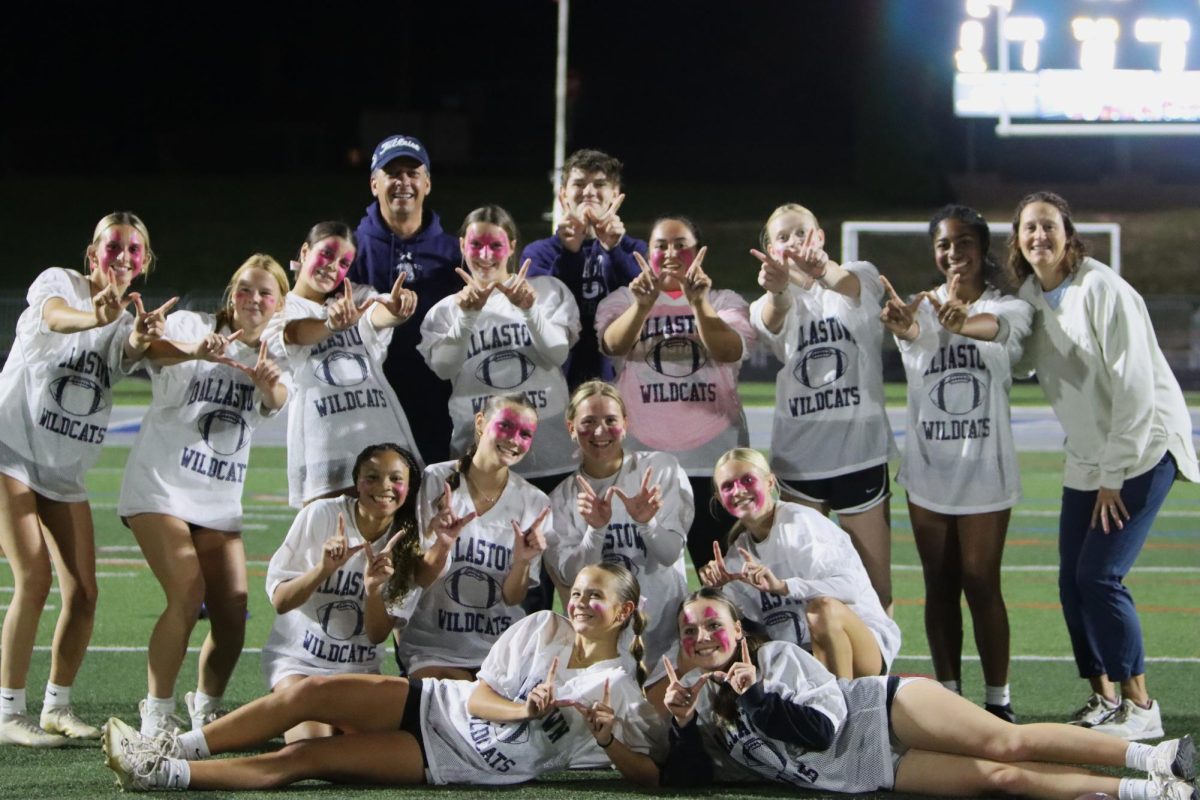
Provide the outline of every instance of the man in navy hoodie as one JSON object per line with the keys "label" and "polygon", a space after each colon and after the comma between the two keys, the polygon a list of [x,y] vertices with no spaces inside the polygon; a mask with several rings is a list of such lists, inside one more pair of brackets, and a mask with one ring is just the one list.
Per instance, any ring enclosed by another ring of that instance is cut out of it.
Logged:
{"label": "man in navy hoodie", "polygon": [[528,276],[550,275],[562,281],[575,296],[580,313],[582,331],[563,369],[571,391],[584,381],[595,378],[612,381],[615,372],[610,360],[601,353],[595,327],[596,308],[607,295],[636,278],[642,272],[633,255],[635,251],[647,256],[647,242],[626,236],[624,226],[617,212],[625,196],[621,193],[622,162],[600,151],[585,149],[574,152],[564,163],[559,194],[562,217],[555,236],[530,243],[522,252],[519,263],[532,260]]}
{"label": "man in navy hoodie", "polygon": [[417,350],[421,322],[431,307],[443,298],[460,290],[463,284],[454,269],[462,264],[458,238],[443,231],[438,215],[423,205],[431,190],[428,151],[414,136],[394,135],[380,142],[372,156],[370,187],[375,200],[368,208],[356,231],[358,252],[348,276],[352,281],[371,285],[379,292],[389,292],[401,271],[406,274],[405,287],[417,292],[418,304],[412,318],[394,330],[384,370],[409,420],[420,452],[427,464],[448,460],[451,425],[448,410],[451,384],[438,378],[427,366]]}

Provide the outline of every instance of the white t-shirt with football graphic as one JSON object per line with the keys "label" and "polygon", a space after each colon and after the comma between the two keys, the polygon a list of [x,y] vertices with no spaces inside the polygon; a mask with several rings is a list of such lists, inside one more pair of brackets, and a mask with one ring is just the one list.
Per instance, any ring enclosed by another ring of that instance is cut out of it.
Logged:
{"label": "white t-shirt with football graphic", "polygon": [[[989,313],[1002,320],[997,340],[982,341],[955,334],[941,327],[931,303],[923,300],[917,312],[920,334],[911,342],[896,338],[906,372],[908,417],[904,451],[896,481],[906,487],[909,499],[921,507],[945,514],[979,514],[1013,507],[1021,498],[1020,474],[1013,441],[1009,402],[1013,366],[1021,357],[1023,340],[1030,332],[1033,310],[1027,302],[989,287],[967,310],[970,315]],[[935,296],[944,303],[947,293],[944,285],[935,289]]]}
{"label": "white t-shirt with football graphic", "polygon": [[[454,544],[442,574],[424,591],[403,638],[398,642],[397,655],[410,672],[429,666],[446,666],[472,669],[479,667],[494,642],[515,622],[526,615],[520,605],[508,605],[503,598],[503,585],[512,567],[514,535],[511,523],[515,519],[523,531],[528,529],[540,513],[550,505],[546,495],[510,470],[506,486],[494,506],[465,525]],[[435,464],[426,468],[418,502],[424,552],[433,546],[437,538],[428,528],[442,498],[447,477],[454,471],[457,461]],[[451,493],[451,508],[457,518],[475,511],[465,477]],[[537,556],[530,562],[528,586],[538,585],[541,557]],[[548,515],[543,525],[543,532],[552,529],[553,519]]]}
{"label": "white t-shirt with football graphic", "polygon": [[[430,783],[508,784],[530,780],[544,773],[574,766],[609,763],[580,713],[572,708],[557,708],[541,719],[498,724],[470,715],[465,707],[477,683],[464,681],[428,680],[422,682],[421,726],[428,766],[427,777]],[[606,660],[578,670],[568,667],[577,636],[566,618],[543,610],[513,624],[492,647],[477,676],[504,698],[522,702],[547,676],[552,661],[557,657],[556,696],[558,700],[573,700],[589,705],[600,701],[607,681],[617,722],[613,734],[630,749],[648,755],[661,738],[661,722],[632,677],[622,669],[620,659]]]}
{"label": "white t-shirt with football graphic", "polygon": [[[143,513],[167,514],[198,526],[225,531],[239,531],[242,526],[242,499],[253,431],[263,421],[279,412],[267,407],[250,377],[232,366],[204,360],[190,360],[167,366],[157,365],[147,359],[146,366],[151,375],[153,396],[126,464],[117,513],[124,518]],[[178,310],[167,317],[166,338],[182,342],[197,342],[214,331],[214,315]],[[227,356],[247,366],[253,366],[259,358],[259,348],[234,340],[225,351]],[[268,338],[269,356],[280,364],[283,360],[274,340]],[[292,381],[285,369],[279,380],[290,390]]]}
{"label": "white t-shirt with football graphic", "polygon": [[[613,476],[602,479],[594,478],[578,470],[559,485],[550,496],[555,529],[545,555],[549,570],[563,585],[570,586],[583,567],[603,561],[615,562],[627,568],[638,580],[649,622],[642,636],[645,649],[644,664],[652,671],[663,655],[674,652],[678,638],[676,612],[687,591],[685,541],[695,513],[692,487],[675,457],[667,453],[639,451],[625,454],[621,469]],[[612,501],[612,517],[604,529],[591,528],[581,517],[577,508],[578,486],[575,476],[582,476],[600,496],[614,485],[630,497],[638,493],[647,467],[653,470],[652,485],[657,484],[662,491],[662,507],[649,523],[639,524],[630,517],[621,499],[614,494]]]}
{"label": "white t-shirt with football graphic", "polygon": [[777,476],[786,480],[814,480],[855,472],[887,462],[895,446],[886,414],[881,351],[883,328],[878,318],[883,294],[877,269],[869,262],[852,262],[843,266],[860,280],[860,296],[853,299],[816,283],[806,290],[793,285],[788,288],[793,301],[780,333],[772,334],[762,322],[762,311],[770,299],[764,295],[752,304],[750,315],[756,331],[769,342],[773,352],[784,364],[776,379],[776,402],[772,433],[770,465]]}
{"label": "white t-shirt with football graphic", "polygon": [[106,435],[112,403],[111,387],[120,377],[123,348],[135,321],[130,313],[121,314],[114,323],[72,334],[52,332],[42,317],[46,301],[59,297],[72,309],[92,313],[92,283],[78,271],[52,267],[41,273],[27,291],[28,308],[21,313],[10,352],[0,375],[0,449],[7,456],[0,460],[0,471],[22,481],[43,496],[63,502],[79,502],[87,499],[82,477],[95,462]]}
{"label": "white t-shirt with football graphic", "polygon": [[[662,291],[643,323],[639,336],[627,356],[612,358],[617,372],[616,383],[627,406],[628,430],[626,449],[670,452],[676,456],[689,476],[710,476],[717,457],[733,447],[748,446],[748,427],[737,390],[738,373],[754,342],[755,335],[749,320],[748,304],[737,293],[727,290],[709,291],[709,302],[720,318],[742,339],[742,356],[737,362],[715,362],[701,340],[692,308],[682,292],[676,298]],[[622,286],[602,301],[597,310],[596,329],[601,342],[606,329],[635,302],[630,288]]]}
{"label": "white t-shirt with football graphic", "polygon": [[[288,363],[294,377],[296,395],[290,406],[288,420],[288,476],[289,504],[298,508],[311,499],[353,486],[352,467],[357,456],[366,446],[391,441],[411,451],[423,467],[408,420],[382,368],[394,330],[374,326],[369,309],[352,329],[334,333],[316,346],[287,345]],[[278,323],[279,334],[288,321],[307,318],[326,319],[331,299],[322,304],[289,293]],[[360,304],[375,294],[369,286],[353,285],[354,301]]]}
{"label": "white t-shirt with football graphic", "polygon": [[862,620],[877,640],[885,665],[892,664],[901,646],[901,630],[882,607],[859,556],[847,534],[818,511],[799,504],[779,502],[776,506],[774,522],[766,539],[757,543],[748,531],[743,531],[733,543],[725,559],[729,572],[740,572],[745,561],[737,548],[744,548],[787,584],[788,594],[783,596],[761,591],[742,581],[735,581],[723,587],[746,616],[759,622],[767,628],[772,640],[789,641],[811,649],[811,639],[805,614],[808,601],[821,595],[841,601]]}
{"label": "white t-shirt with football graphic", "polygon": [[[301,606],[276,616],[262,654],[262,672],[269,689],[288,674],[327,675],[346,673],[379,673],[387,643],[372,644],[365,631],[365,572],[368,555],[362,550],[355,553],[320,585]],[[365,541],[356,524],[356,498],[344,496],[314,501],[297,514],[284,540],[269,562],[265,585],[267,596],[271,599],[281,583],[301,577],[322,562],[324,544],[337,533],[339,514],[345,521],[347,547],[361,546]],[[387,609],[401,628],[411,617],[422,590],[415,585],[401,600]],[[385,544],[382,538],[376,542],[377,549]]]}
{"label": "white t-shirt with football graphic", "polygon": [[579,336],[580,326],[577,302],[564,284],[555,277],[541,276],[527,280],[538,296],[528,312],[517,308],[501,292],[493,290],[481,311],[463,313],[454,294],[434,305],[422,322],[419,350],[435,375],[453,382],[449,409],[454,428],[449,451],[457,457],[465,453],[474,442],[475,416],[490,396],[523,393],[537,410],[539,425],[530,451],[514,470],[526,477],[535,478],[565,473],[575,469],[574,446],[565,428],[564,413],[570,396],[561,367]]}

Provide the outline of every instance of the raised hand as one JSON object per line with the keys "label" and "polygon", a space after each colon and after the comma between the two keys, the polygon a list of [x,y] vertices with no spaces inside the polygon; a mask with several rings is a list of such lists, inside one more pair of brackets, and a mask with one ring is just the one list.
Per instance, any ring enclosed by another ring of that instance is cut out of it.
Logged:
{"label": "raised hand", "polygon": [[561,218],[556,231],[556,236],[563,244],[564,248],[573,253],[578,253],[587,237],[588,227],[588,221],[572,213],[560,199]]}
{"label": "raised hand", "polygon": [[776,577],[768,566],[760,562],[745,548],[739,547],[738,549],[745,562],[741,576],[741,580],[762,592],[778,595],[785,595],[788,591],[786,583],[782,580]]}
{"label": "raised hand", "polygon": [[391,553],[395,546],[405,535],[407,531],[401,530],[392,536],[378,553],[374,552],[372,542],[364,541],[363,547],[367,560],[367,567],[365,571],[365,591],[369,595],[385,586],[394,574],[394,565]]}
{"label": "raised hand", "polygon": [[790,282],[790,269],[783,261],[769,254],[752,248],[749,253],[762,263],[758,277],[758,283],[765,291],[776,294],[786,291]]}
{"label": "raised hand", "polygon": [[322,549],[322,573],[328,575],[341,566],[352,556],[364,547],[361,545],[350,547],[345,532],[345,520],[343,515],[339,512],[336,533],[325,542]]}
{"label": "raised hand", "polygon": [[361,306],[355,303],[349,280],[342,280],[343,294],[333,303],[329,307],[327,314],[326,324],[331,331],[338,332],[346,330],[354,326],[371,305],[377,301],[375,297],[368,298]]}
{"label": "raised hand", "polygon": [[698,575],[703,585],[716,588],[737,580],[743,580],[744,576],[742,572],[733,573],[728,570],[722,553],[720,543],[713,541],[714,560],[699,569]]}
{"label": "raised hand", "polygon": [[556,673],[560,662],[556,655],[551,663],[545,679],[531,690],[526,698],[524,706],[527,720],[540,718],[551,712],[556,707],[555,696],[555,683]]}
{"label": "raised hand", "polygon": [[947,284],[947,298],[944,303],[940,302],[933,293],[927,293],[926,295],[933,307],[939,322],[944,328],[954,333],[960,333],[968,317],[967,306],[958,295],[960,280],[960,274],[953,274]]}
{"label": "raised hand", "polygon": [[784,257],[784,261],[789,265],[789,269],[794,268],[812,280],[819,280],[823,278],[830,261],[828,254],[816,242],[817,228],[810,228],[806,235],[800,248],[788,250]]}
{"label": "raised hand", "polygon": [[238,361],[226,356],[215,356],[211,359],[235,368],[249,376],[256,387],[264,394],[268,394],[272,392],[282,375],[282,370],[269,356],[267,341],[265,337],[260,340],[258,357],[254,367],[248,367]]}
{"label": "raised hand", "polygon": [[614,487],[609,487],[602,495],[598,495],[588,482],[581,475],[576,475],[576,481],[580,490],[577,496],[577,508],[582,519],[592,528],[601,529],[605,528],[611,519],[612,508],[611,503]]}
{"label": "raised hand", "polygon": [[629,283],[629,287],[636,304],[640,307],[649,309],[656,302],[662,287],[661,277],[656,273],[639,252],[634,251],[633,255],[641,270],[641,274]]}
{"label": "raised hand", "polygon": [[889,297],[880,314],[880,320],[889,331],[901,338],[911,341],[919,334],[919,325],[916,332],[911,330],[916,324],[916,311],[924,298],[924,293],[917,294],[911,303],[906,304],[899,296],[890,282],[886,277],[880,274],[880,281]]}
{"label": "raised hand", "polygon": [[455,270],[465,284],[464,288],[456,294],[456,301],[461,311],[478,311],[483,308],[496,285],[494,284],[485,287],[480,283],[467,271],[460,267]]}
{"label": "raised hand", "polygon": [[390,293],[373,298],[374,302],[383,307],[402,323],[411,317],[417,308],[418,296],[414,291],[404,288],[404,284],[408,274],[402,271],[398,276],[391,289]]}
{"label": "raised hand", "polygon": [[528,562],[546,550],[547,542],[541,527],[551,510],[548,505],[535,519],[529,529],[522,531],[517,520],[510,520],[514,533],[513,559],[517,562]]}
{"label": "raised hand", "polygon": [[757,682],[757,672],[751,658],[747,639],[743,638],[741,642],[741,658],[732,664],[728,670],[723,672],[713,672],[712,677],[716,680],[726,683],[739,695],[743,694]]}
{"label": "raised hand", "polygon": [[[451,486],[446,482],[439,512],[434,515],[430,526],[436,537],[437,542],[449,548],[459,536],[463,528],[477,516],[477,512],[473,511],[462,517],[455,516],[452,509],[451,500]],[[394,545],[395,537],[389,543],[389,547]]]}
{"label": "raised hand", "polygon": [[530,310],[537,298],[536,292],[526,279],[531,263],[531,259],[526,259],[519,272],[504,281],[494,284],[494,288],[506,297],[515,306],[523,310]]}
{"label": "raised hand", "polygon": [[226,335],[215,332],[207,334],[204,339],[199,342],[196,352],[196,357],[200,359],[220,362],[230,344],[240,339],[243,333],[241,329]]}
{"label": "raised hand", "polygon": [[664,704],[675,720],[676,724],[680,727],[686,726],[691,720],[694,715],[696,706],[701,696],[701,690],[710,677],[709,673],[702,674],[696,682],[689,687],[682,684],[669,657],[664,654],[663,662],[669,682],[664,697]]}
{"label": "raised hand", "polygon": [[609,491],[614,492],[621,500],[631,518],[640,524],[646,524],[652,520],[662,506],[662,495],[660,486],[656,484],[652,486],[653,471],[652,467],[647,467],[638,491],[634,496],[627,495],[618,487],[610,487]]}
{"label": "raised hand", "polygon": [[585,212],[588,216],[596,237],[605,250],[611,250],[618,245],[625,233],[624,223],[616,213],[626,196],[622,193],[616,195],[612,202],[604,212],[597,216],[593,216],[590,211]]}
{"label": "raised hand", "polygon": [[140,299],[140,295],[135,292],[123,298],[118,290],[111,284],[105,287],[92,297],[93,310],[98,327],[103,327],[117,320],[125,310],[128,305],[136,299]]}
{"label": "raised hand", "polygon": [[590,705],[576,701],[558,701],[557,705],[571,707],[577,710],[583,717],[597,743],[606,748],[614,741],[615,712],[611,704],[610,682],[607,678],[604,683],[601,700]]}
{"label": "raised hand", "polygon": [[683,290],[690,305],[696,306],[705,300],[712,285],[711,278],[702,270],[702,263],[707,251],[707,246],[700,248],[691,265],[687,270],[682,281]]}
{"label": "raised hand", "polygon": [[136,311],[136,320],[134,328],[130,335],[130,344],[136,348],[143,349],[153,341],[161,339],[165,333],[165,319],[168,313],[178,301],[180,297],[173,297],[158,308],[149,312],[145,311],[140,295],[136,294],[131,295]]}

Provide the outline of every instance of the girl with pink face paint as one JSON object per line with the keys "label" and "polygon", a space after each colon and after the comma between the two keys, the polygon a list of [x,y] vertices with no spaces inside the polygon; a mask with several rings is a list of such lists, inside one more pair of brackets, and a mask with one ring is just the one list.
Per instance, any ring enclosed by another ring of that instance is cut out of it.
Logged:
{"label": "girl with pink face paint", "polygon": [[[174,301],[147,314],[137,294],[126,294],[133,279],[149,271],[155,260],[145,225],[134,213],[117,212],[100,219],[85,254],[86,274],[63,268],[50,268],[37,277],[27,293],[29,307],[20,316],[12,349],[0,375],[0,546],[13,570],[13,592],[4,618],[0,665],[0,742],[39,747],[58,747],[72,738],[97,738],[100,731],[79,718],[71,708],[71,690],[90,640],[97,596],[93,523],[84,483],[85,473],[98,457],[112,406],[111,385],[122,376],[121,361],[135,360],[163,331],[165,315]],[[52,647],[49,679],[39,725],[27,712],[26,682],[40,618],[52,584],[51,561],[63,598]],[[136,303],[137,316],[124,312],[129,303]]]}
{"label": "girl with pink face paint", "polygon": [[711,509],[711,464],[724,450],[748,443],[748,429],[737,391],[739,368],[754,342],[746,301],[730,290],[715,290],[703,267],[705,252],[693,222],[673,215],[656,221],[650,237],[650,262],[635,254],[643,274],[604,299],[597,310],[596,326],[605,354],[613,357],[617,373],[616,383],[628,407],[629,449],[669,452],[678,458],[692,485],[695,514],[686,545],[694,565],[706,563],[711,546],[732,521]]}
{"label": "girl with pink face paint", "polygon": [[[659,772],[649,752],[660,740],[660,719],[621,660],[621,634],[638,621],[638,580],[620,566],[604,563],[583,570],[572,587],[570,618],[545,610],[514,623],[490,649],[475,681],[369,675],[341,675],[303,680],[245,705],[196,731],[156,741],[147,739],[117,719],[109,720],[105,737],[107,761],[123,789],[137,791],[176,789],[207,790],[271,789],[310,778],[355,784],[404,785],[441,784],[507,785],[529,781],[545,773],[575,767],[615,767],[627,781],[640,786],[656,786]],[[299,722],[313,719],[345,731],[345,735],[295,743],[279,751],[244,757],[208,760],[211,755],[259,748]]]}
{"label": "girl with pink face paint", "polygon": [[[1055,724],[1017,725],[1001,720],[931,680],[883,675],[840,681],[804,650],[789,642],[768,641],[721,591],[705,588],[686,598],[678,617],[680,637],[693,643],[690,652],[681,652],[677,666],[667,662],[668,677],[647,693],[672,718],[669,751],[661,769],[660,784],[665,787],[709,786],[713,781],[772,781],[794,788],[856,794],[888,791],[960,797],[1004,794],[1048,800],[1071,800],[1078,797],[1110,797],[1122,800],[1187,800],[1194,796],[1195,754],[1190,738],[1170,740],[1154,746],[1126,742],[1118,737],[1079,727]],[[1146,772],[1146,778],[1122,778],[1081,768],[1076,763]]]}
{"label": "girl with pink face paint", "polygon": [[492,644],[516,621],[526,616],[521,604],[530,589],[540,584],[542,555],[551,526],[549,502],[544,493],[514,471],[528,454],[536,436],[540,436],[537,413],[524,393],[488,398],[475,418],[475,443],[461,459],[426,467],[419,502],[424,560],[418,571],[418,581],[427,587],[397,649],[397,657],[411,676],[472,680]]}
{"label": "girl with pink face paint", "polygon": [[[350,495],[313,501],[301,510],[267,568],[266,591],[277,614],[262,654],[262,671],[268,689],[277,692],[312,676],[328,676],[348,673],[379,674],[384,655],[383,643],[395,628],[399,637],[412,614],[421,593],[415,574],[420,555],[417,502],[422,472],[413,455],[396,443],[372,444],[358,454],[351,471],[356,487]],[[306,722],[285,733],[286,742],[334,734],[331,726]]]}
{"label": "girl with pink face paint", "polygon": [[437,303],[422,321],[420,350],[433,372],[453,383],[449,408],[454,427],[450,448],[452,454],[461,455],[472,445],[476,414],[488,396],[523,392],[537,412],[540,430],[530,453],[522,459],[516,471],[544,491],[551,491],[573,467],[573,446],[561,421],[568,399],[567,385],[561,369],[579,334],[579,313],[574,297],[560,280],[547,276],[527,278],[528,262],[513,274],[518,232],[509,213],[497,206],[483,206],[467,215],[459,232],[465,268],[458,271],[465,284],[462,291]]}
{"label": "girl with pink face paint", "polygon": [[407,417],[382,369],[395,328],[408,320],[416,306],[416,293],[404,288],[403,272],[388,294],[376,294],[370,286],[353,284],[344,278],[355,256],[355,236],[348,226],[339,222],[321,222],[311,228],[295,262],[296,286],[288,296],[270,335],[281,336],[295,384],[295,397],[288,414],[288,503],[298,508],[321,497],[333,497],[352,491],[354,454],[376,441],[393,441],[413,453],[423,467]]}
{"label": "girl with pink face paint", "polygon": [[824,513],[837,512],[839,525],[850,535],[884,607],[891,610],[891,553],[888,460],[895,450],[884,402],[882,355],[883,327],[878,317],[884,295],[875,266],[865,261],[842,264],[832,261],[825,250],[825,234],[812,211],[793,202],[777,207],[767,220],[760,237],[761,250],[751,250],[765,294],[753,303],[749,314],[754,327],[784,366],[777,375],[770,464],[786,497]]}
{"label": "girl with pink face paint", "polygon": [[636,575],[646,596],[654,601],[649,626],[645,633],[647,663],[656,668],[659,658],[676,647],[675,621],[657,610],[674,606],[687,592],[684,546],[694,512],[691,486],[677,459],[669,453],[624,450],[627,423],[624,401],[613,385],[599,381],[588,381],[574,391],[566,413],[566,425],[579,448],[581,467],[550,494],[555,527],[545,559],[558,586],[569,586],[582,569],[597,563],[619,563]]}
{"label": "girl with pink face paint", "polygon": [[221,309],[215,315],[181,310],[168,318],[165,337],[148,348],[145,361],[154,394],[126,463],[117,512],[134,535],[165,596],[166,604],[150,636],[147,659],[148,693],[140,705],[143,731],[151,733],[187,724],[174,715],[176,679],[203,602],[212,627],[201,649],[197,689],[184,697],[194,726],[217,713],[223,692],[241,654],[245,628],[247,593],[241,502],[253,431],[261,422],[279,412],[288,398],[290,378],[278,364],[283,355],[278,345],[272,350],[267,332],[289,289],[287,275],[274,259],[258,253],[239,266],[229,281]]}
{"label": "girl with pink face paint", "polygon": [[727,592],[748,617],[764,625],[772,638],[791,641],[812,651],[816,657],[840,678],[885,674],[900,648],[900,630],[883,609],[862,564],[847,535],[820,513],[803,505],[778,501],[777,478],[770,472],[765,458],[756,450],[741,447],[725,454],[717,461],[712,482],[722,504],[737,521],[728,536],[729,547],[713,544],[713,559],[698,571],[702,584],[713,587],[728,586]]}

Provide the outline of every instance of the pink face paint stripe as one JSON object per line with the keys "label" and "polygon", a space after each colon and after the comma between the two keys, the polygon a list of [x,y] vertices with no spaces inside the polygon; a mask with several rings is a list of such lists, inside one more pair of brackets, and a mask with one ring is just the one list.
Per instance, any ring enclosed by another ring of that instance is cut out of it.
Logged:
{"label": "pink face paint stripe", "polygon": [[704,609],[704,618],[708,619],[718,617],[718,612],[711,606],[709,606]]}
{"label": "pink face paint stripe", "polygon": [[723,651],[730,649],[730,643],[728,631],[722,629],[714,632],[713,634],[713,638],[720,646]]}

